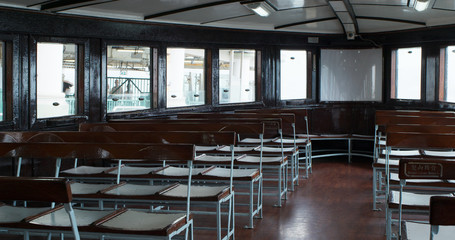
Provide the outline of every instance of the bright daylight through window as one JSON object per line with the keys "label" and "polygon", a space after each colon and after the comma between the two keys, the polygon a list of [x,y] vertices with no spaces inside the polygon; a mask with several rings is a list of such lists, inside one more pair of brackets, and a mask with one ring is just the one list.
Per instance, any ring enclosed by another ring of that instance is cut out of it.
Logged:
{"label": "bright daylight through window", "polygon": [[37,118],[46,118],[66,116],[71,115],[75,115],[77,111],[77,68],[77,45],[75,44],[47,43],[42,42],[37,44],[37,85],[36,89],[37,93]]}
{"label": "bright daylight through window", "polygon": [[201,105],[205,105],[205,50],[203,49],[167,48],[167,76],[166,81],[167,91],[166,89],[167,100],[166,104],[168,108]]}
{"label": "bright daylight through window", "polygon": [[150,47],[134,46],[116,46],[112,45],[107,47],[107,113],[141,110],[150,108],[151,96],[150,63]]}
{"label": "bright daylight through window", "polygon": [[255,50],[241,49],[223,49],[219,51],[219,100],[220,104],[235,103],[251,102],[255,101],[255,88],[256,80],[255,76],[256,72],[255,64],[256,54]]}

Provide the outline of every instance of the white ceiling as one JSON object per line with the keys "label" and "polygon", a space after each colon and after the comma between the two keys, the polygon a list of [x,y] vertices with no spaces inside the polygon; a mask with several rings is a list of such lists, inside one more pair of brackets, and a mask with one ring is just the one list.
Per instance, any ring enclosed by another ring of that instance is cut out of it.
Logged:
{"label": "white ceiling", "polygon": [[327,0],[268,0],[269,4],[277,10],[268,17],[261,17],[255,14],[244,6],[239,1],[229,0],[91,0],[0,0],[0,6],[29,9],[39,11],[48,4],[65,4],[78,2],[78,4],[45,10],[57,13],[143,21],[164,23],[185,24],[209,27],[215,27],[256,30],[297,32],[323,34],[344,34],[345,30],[340,20],[351,15],[356,23],[357,27],[356,34],[394,31],[455,24],[455,1],[449,0],[430,0],[430,6],[426,11],[420,12],[408,6],[408,0],[344,0],[351,12],[335,12]]}

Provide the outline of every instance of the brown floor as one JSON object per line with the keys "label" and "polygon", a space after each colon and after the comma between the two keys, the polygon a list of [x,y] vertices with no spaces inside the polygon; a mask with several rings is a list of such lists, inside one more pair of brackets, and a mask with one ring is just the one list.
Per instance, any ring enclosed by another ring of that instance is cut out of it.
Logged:
{"label": "brown floor", "polygon": [[[255,220],[255,229],[245,229],[241,227],[246,224],[244,218],[236,218],[236,239],[245,240],[255,239],[262,240],[336,240],[352,239],[373,240],[385,239],[385,220],[383,212],[372,212],[372,195],[371,190],[372,174],[371,159],[354,159],[353,163],[348,164],[345,159],[339,160],[335,159],[323,160],[318,159],[314,163],[313,173],[308,180],[303,180],[294,192],[289,193],[288,199],[281,208],[272,207],[274,201],[264,199],[264,218]],[[195,239],[202,240],[210,240],[215,239],[206,232],[196,231]]]}
{"label": "brown floor", "polygon": [[[295,192],[288,193],[288,199],[281,208],[273,207],[273,201],[266,197],[264,201],[264,219],[255,219],[255,229],[246,229],[242,228],[246,223],[246,217],[236,217],[236,240],[248,240],[252,239],[265,240],[326,240],[351,239],[374,240],[384,239],[385,220],[382,212],[372,212],[372,197],[371,190],[372,172],[370,159],[354,159],[353,163],[348,164],[345,159],[336,159],[322,160],[318,159],[314,163],[314,169],[310,179],[301,181]],[[207,231],[195,230],[195,240],[213,240],[215,235],[213,231]],[[1,240],[22,239],[17,237],[7,237],[0,234]]]}

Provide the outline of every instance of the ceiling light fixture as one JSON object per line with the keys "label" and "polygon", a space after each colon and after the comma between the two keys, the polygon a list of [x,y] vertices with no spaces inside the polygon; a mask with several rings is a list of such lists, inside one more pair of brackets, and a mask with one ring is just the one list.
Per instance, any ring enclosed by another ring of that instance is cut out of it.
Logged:
{"label": "ceiling light fixture", "polygon": [[409,7],[413,7],[416,11],[422,11],[426,10],[429,6],[430,0],[412,0],[410,1],[409,2]]}
{"label": "ceiling light fixture", "polygon": [[262,17],[268,17],[271,13],[275,11],[275,9],[266,1],[244,1],[246,2],[241,2],[242,5],[251,10],[258,15]]}

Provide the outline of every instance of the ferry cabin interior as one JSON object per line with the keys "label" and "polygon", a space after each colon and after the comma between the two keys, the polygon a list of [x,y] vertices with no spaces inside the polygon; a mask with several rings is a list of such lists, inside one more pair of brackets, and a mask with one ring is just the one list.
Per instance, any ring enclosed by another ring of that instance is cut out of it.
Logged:
{"label": "ferry cabin interior", "polygon": [[[374,135],[375,111],[383,109],[403,109],[452,111],[455,107],[455,2],[443,0],[280,0],[246,1],[228,0],[217,1],[205,0],[177,1],[115,0],[0,0],[0,130],[5,131],[40,131],[77,130],[81,122],[105,122],[115,119],[170,117],[186,112],[230,112],[247,109],[290,108],[307,109],[310,134],[347,134]],[[34,166],[23,170],[37,175],[40,167]],[[1,173],[10,174],[14,171],[11,166],[3,166]],[[372,152],[371,143],[358,146]],[[304,118],[297,117],[297,125],[304,126]],[[316,145],[315,149],[339,142]]]}

